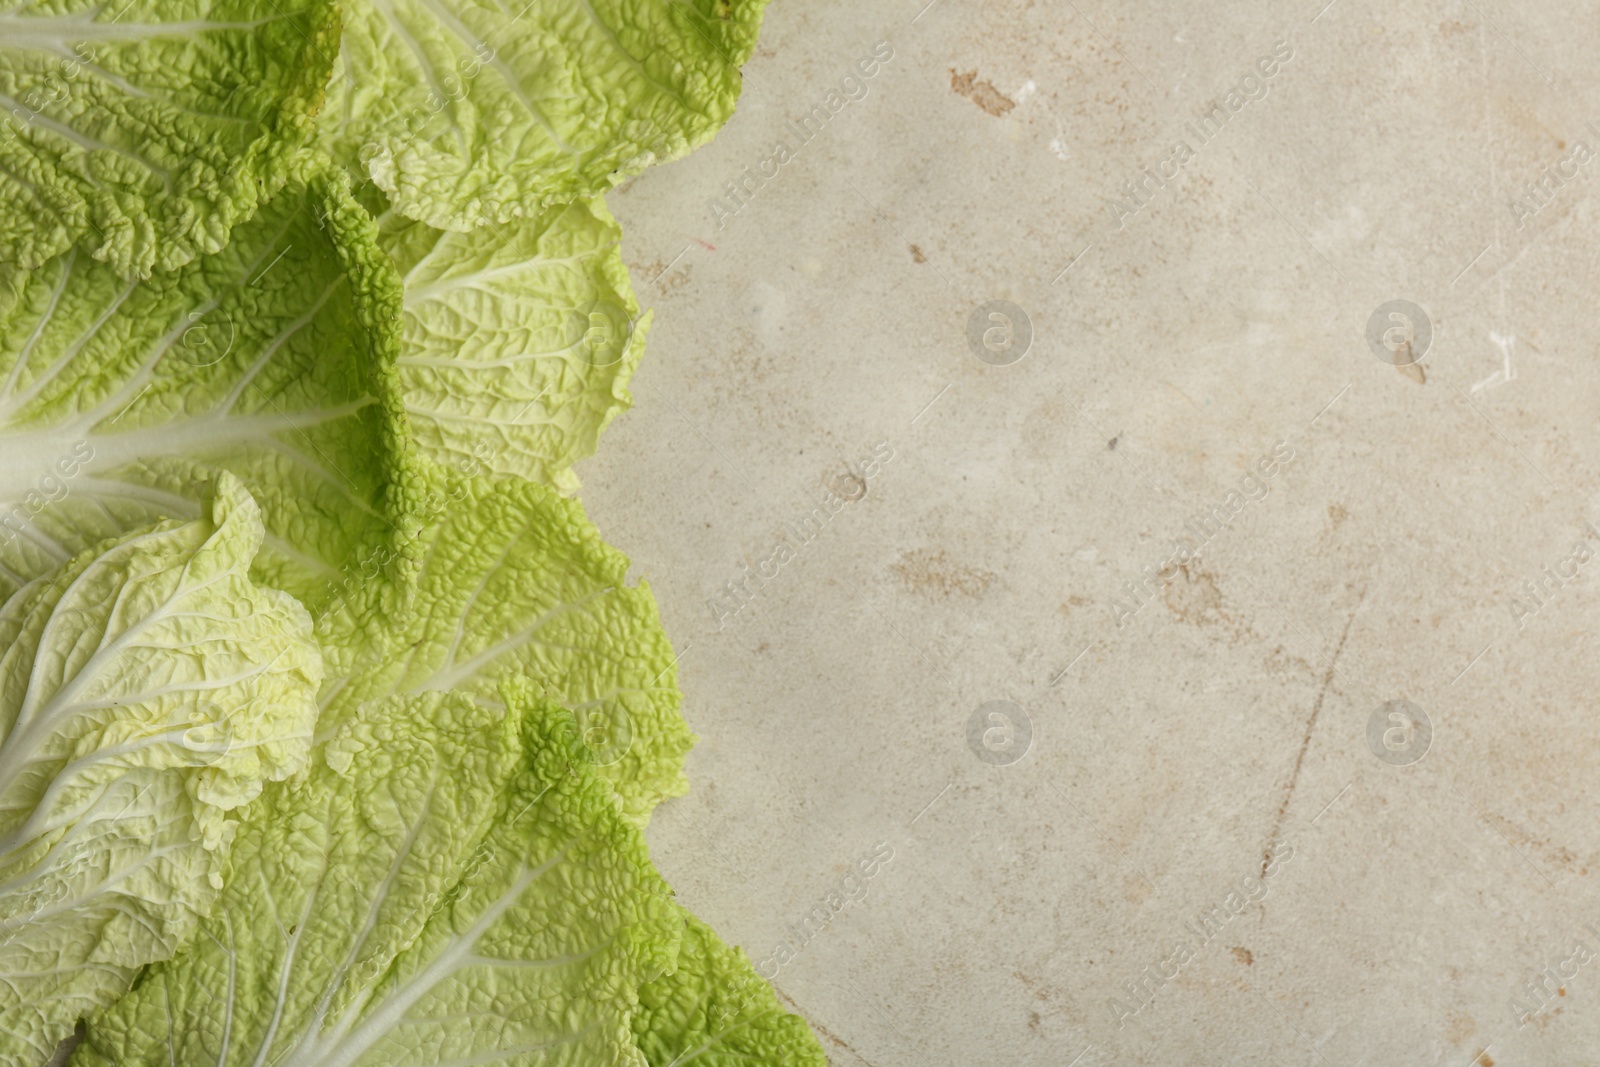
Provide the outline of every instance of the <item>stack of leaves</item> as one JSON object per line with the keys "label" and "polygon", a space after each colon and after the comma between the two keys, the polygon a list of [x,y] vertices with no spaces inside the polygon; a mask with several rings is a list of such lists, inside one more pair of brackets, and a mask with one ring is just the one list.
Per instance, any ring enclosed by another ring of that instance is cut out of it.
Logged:
{"label": "stack of leaves", "polygon": [[705,142],[731,114],[765,0],[528,0],[53,0],[0,11],[0,437],[0,1063],[102,1065],[823,1064],[821,1047],[737,952],[679,907],[651,863],[641,832],[658,802],[683,792],[689,733],[655,600],[575,502],[572,466],[625,406],[646,333],[602,194],[619,181]]}

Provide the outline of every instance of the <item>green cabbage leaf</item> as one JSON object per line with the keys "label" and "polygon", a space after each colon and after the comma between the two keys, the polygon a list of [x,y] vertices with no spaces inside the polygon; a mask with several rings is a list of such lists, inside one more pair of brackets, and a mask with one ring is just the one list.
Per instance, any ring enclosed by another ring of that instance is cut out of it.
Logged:
{"label": "green cabbage leaf", "polygon": [[827,1059],[819,1043],[801,1018],[781,1008],[773,988],[757,974],[744,951],[725,945],[710,928],[685,910],[679,910],[684,928],[675,967],[646,984],[640,991],[640,1006],[632,1021],[636,1043],[651,1067],[676,1067],[691,1063],[704,1067],[746,1067],[751,1063],[801,1067],[827,1067]]}
{"label": "green cabbage leaf", "polygon": [[526,677],[548,698],[574,713],[601,775],[613,783],[627,816],[642,824],[659,801],[687,791],[682,762],[694,739],[682,717],[675,657],[647,582],[627,583],[628,558],[601,538],[579,503],[526,480],[466,476],[436,467],[426,474],[440,509],[414,543],[420,560],[410,583],[356,582],[324,617],[318,631],[330,662],[319,730],[331,729],[373,700],[455,690],[492,702],[506,678]]}
{"label": "green cabbage leaf", "polygon": [[40,0],[0,10],[0,1064],[295,1067],[441,1064],[821,1067],[822,1049],[746,958],[672,900],[642,838],[656,805],[685,791],[689,747],[674,653],[652,592],[586,517],[574,468],[625,409],[651,321],[634,294],[604,191],[709,139],[733,111],[766,0],[528,0]]}
{"label": "green cabbage leaf", "polygon": [[51,569],[93,543],[162,518],[194,518],[202,507],[196,490],[225,469],[242,480],[263,510],[268,535],[255,572],[266,583],[290,591],[315,611],[343,571],[403,537],[407,456],[394,364],[398,351],[399,279],[376,243],[376,226],[336,175],[288,188],[238,231],[224,250],[147,281],[130,281],[80,251],[67,252],[36,271],[0,268],[0,468],[0,595]]}
{"label": "green cabbage leaf", "polygon": [[380,242],[402,273],[405,289],[399,380],[418,451],[456,469],[515,475],[571,492],[578,487],[570,465],[593,452],[601,431],[632,402],[626,387],[642,356],[649,315],[641,316],[620,251],[620,229],[600,198],[555,205],[533,218],[464,234],[436,229],[390,212],[383,215]]}
{"label": "green cabbage leaf", "polygon": [[403,1067],[444,1064],[624,1064],[634,1057],[630,1021],[641,984],[672,965],[677,924],[666,886],[652,868],[640,831],[623,817],[612,788],[594,774],[570,715],[510,681],[494,708],[457,693],[375,701],[341,724],[309,776],[272,796],[235,847],[234,873],[214,914],[183,956],[151,969],[134,992],[92,1020],[75,1065],[226,1067],[263,1063],[292,1067]]}
{"label": "green cabbage leaf", "polygon": [[214,487],[203,519],[164,522],[88,551],[17,591],[0,613],[0,855],[0,1062],[43,1061],[87,1009],[109,1003],[124,992],[143,965],[170,957],[214,904],[241,807],[306,764],[323,667],[307,611],[283,592],[254,585],[247,572],[265,533],[258,509],[236,477],[223,473]]}
{"label": "green cabbage leaf", "polygon": [[34,269],[79,244],[119,275],[144,277],[222,250],[232,231],[290,179],[299,149],[311,139],[339,44],[339,13],[328,0],[59,0],[43,4],[13,4],[0,14],[0,199],[0,262]]}
{"label": "green cabbage leaf", "polygon": [[689,0],[648,4],[625,0],[528,0],[510,5],[484,0],[347,0],[338,63],[323,121],[323,141],[340,161],[370,178],[405,216],[440,229],[464,231],[535,215],[546,206],[600,193],[656,162],[677,158],[710,138],[731,114],[741,86],[739,67],[753,51],[765,0]]}

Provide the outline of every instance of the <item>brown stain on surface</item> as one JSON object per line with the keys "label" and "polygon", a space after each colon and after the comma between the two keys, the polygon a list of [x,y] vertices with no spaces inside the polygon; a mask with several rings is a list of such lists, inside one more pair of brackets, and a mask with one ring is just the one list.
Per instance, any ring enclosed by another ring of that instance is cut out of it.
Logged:
{"label": "brown stain on surface", "polygon": [[1123,875],[1122,894],[1124,900],[1130,904],[1137,905],[1141,904],[1152,895],[1155,891],[1141,874],[1130,872]]}
{"label": "brown stain on surface", "polygon": [[926,256],[922,249],[917,244],[913,243],[908,245],[914,262],[921,264],[926,262]]}
{"label": "brown stain on surface", "polygon": [[[1030,1008],[1030,1029],[1037,1029],[1036,1023],[1042,1021],[1042,1017],[1038,1014],[1039,1010],[1049,1011],[1060,1006],[1065,1000],[1065,994],[1060,988],[1039,977],[1027,974],[1019,970],[1013,970],[1012,975],[1042,1006],[1041,1010]],[[1093,961],[1087,961],[1092,965]]]}
{"label": "brown stain on surface", "polygon": [[1446,1037],[1452,1044],[1461,1045],[1476,1032],[1476,1022],[1471,1016],[1464,1013],[1452,1013],[1449,1018],[1450,1025]]}
{"label": "brown stain on surface", "polygon": [[1230,949],[1230,951],[1238,962],[1247,966],[1253,965],[1253,954],[1249,949],[1242,947],[1235,946]]}
{"label": "brown stain on surface", "polygon": [[977,597],[986,592],[997,576],[993,572],[960,564],[950,559],[944,549],[916,549],[905,552],[891,568],[909,591],[947,597],[953,595]]}
{"label": "brown stain on surface", "polygon": [[686,263],[667,272],[670,265],[657,259],[647,264],[629,264],[635,278],[642,278],[646,284],[656,284],[669,289],[677,289],[687,282],[693,265]]}
{"label": "brown stain on surface", "polygon": [[1015,102],[1004,95],[988,80],[977,80],[976,70],[962,74],[950,67],[950,82],[952,91],[967,98],[992,116],[1001,117],[1015,107]]}
{"label": "brown stain on surface", "polygon": [[1538,853],[1546,862],[1561,866],[1582,876],[1587,875],[1587,866],[1579,862],[1583,858],[1567,846],[1556,843],[1515,822],[1507,816],[1498,812],[1486,809],[1485,817],[1492,825],[1496,825],[1502,835],[1520,849]]}
{"label": "brown stain on surface", "polygon": [[1395,367],[1397,371],[1403,376],[1419,384],[1426,384],[1426,375],[1421,363],[1411,363]]}
{"label": "brown stain on surface", "polygon": [[1163,598],[1168,607],[1180,620],[1198,625],[1214,622],[1213,615],[1225,621],[1228,617],[1222,608],[1222,596],[1213,575],[1197,569],[1191,570],[1189,564],[1179,564],[1179,575],[1164,586]]}
{"label": "brown stain on surface", "polygon": [[1292,655],[1286,652],[1282,645],[1278,645],[1263,659],[1263,667],[1266,672],[1276,675],[1293,676],[1314,673],[1314,669],[1311,664],[1301,657]]}

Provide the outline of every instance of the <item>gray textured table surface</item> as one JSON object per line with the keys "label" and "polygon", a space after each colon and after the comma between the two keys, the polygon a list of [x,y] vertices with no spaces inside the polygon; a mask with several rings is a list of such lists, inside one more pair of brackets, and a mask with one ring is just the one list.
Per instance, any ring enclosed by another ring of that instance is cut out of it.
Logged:
{"label": "gray textured table surface", "polygon": [[[1162,5],[948,0],[863,4],[775,3],[736,118],[711,146],[611,194],[641,297],[657,314],[636,402],[580,471],[594,519],[654,586],[681,657],[694,790],[656,816],[651,843],[683,899],[762,965],[839,1064],[1502,1064],[1581,1064],[1600,1056],[1600,791],[1596,786],[1600,534],[1594,310],[1600,113],[1595,6],[1454,2]],[[1011,320],[970,319],[994,299],[1016,305]]]}

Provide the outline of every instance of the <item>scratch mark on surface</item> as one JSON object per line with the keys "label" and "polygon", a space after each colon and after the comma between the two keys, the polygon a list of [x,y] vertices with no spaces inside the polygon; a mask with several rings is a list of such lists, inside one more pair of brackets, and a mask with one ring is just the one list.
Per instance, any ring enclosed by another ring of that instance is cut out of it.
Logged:
{"label": "scratch mark on surface", "polygon": [[1344,648],[1354,620],[1365,598],[1366,591],[1364,588],[1357,604],[1350,614],[1337,645],[1333,652],[1312,709],[1307,721],[1301,745],[1297,754],[1289,782],[1275,817],[1272,829],[1267,838],[1268,846],[1264,852],[1260,876],[1264,879],[1272,854],[1271,842],[1275,841],[1285,819],[1303,764],[1312,736],[1335,672],[1337,661]]}

